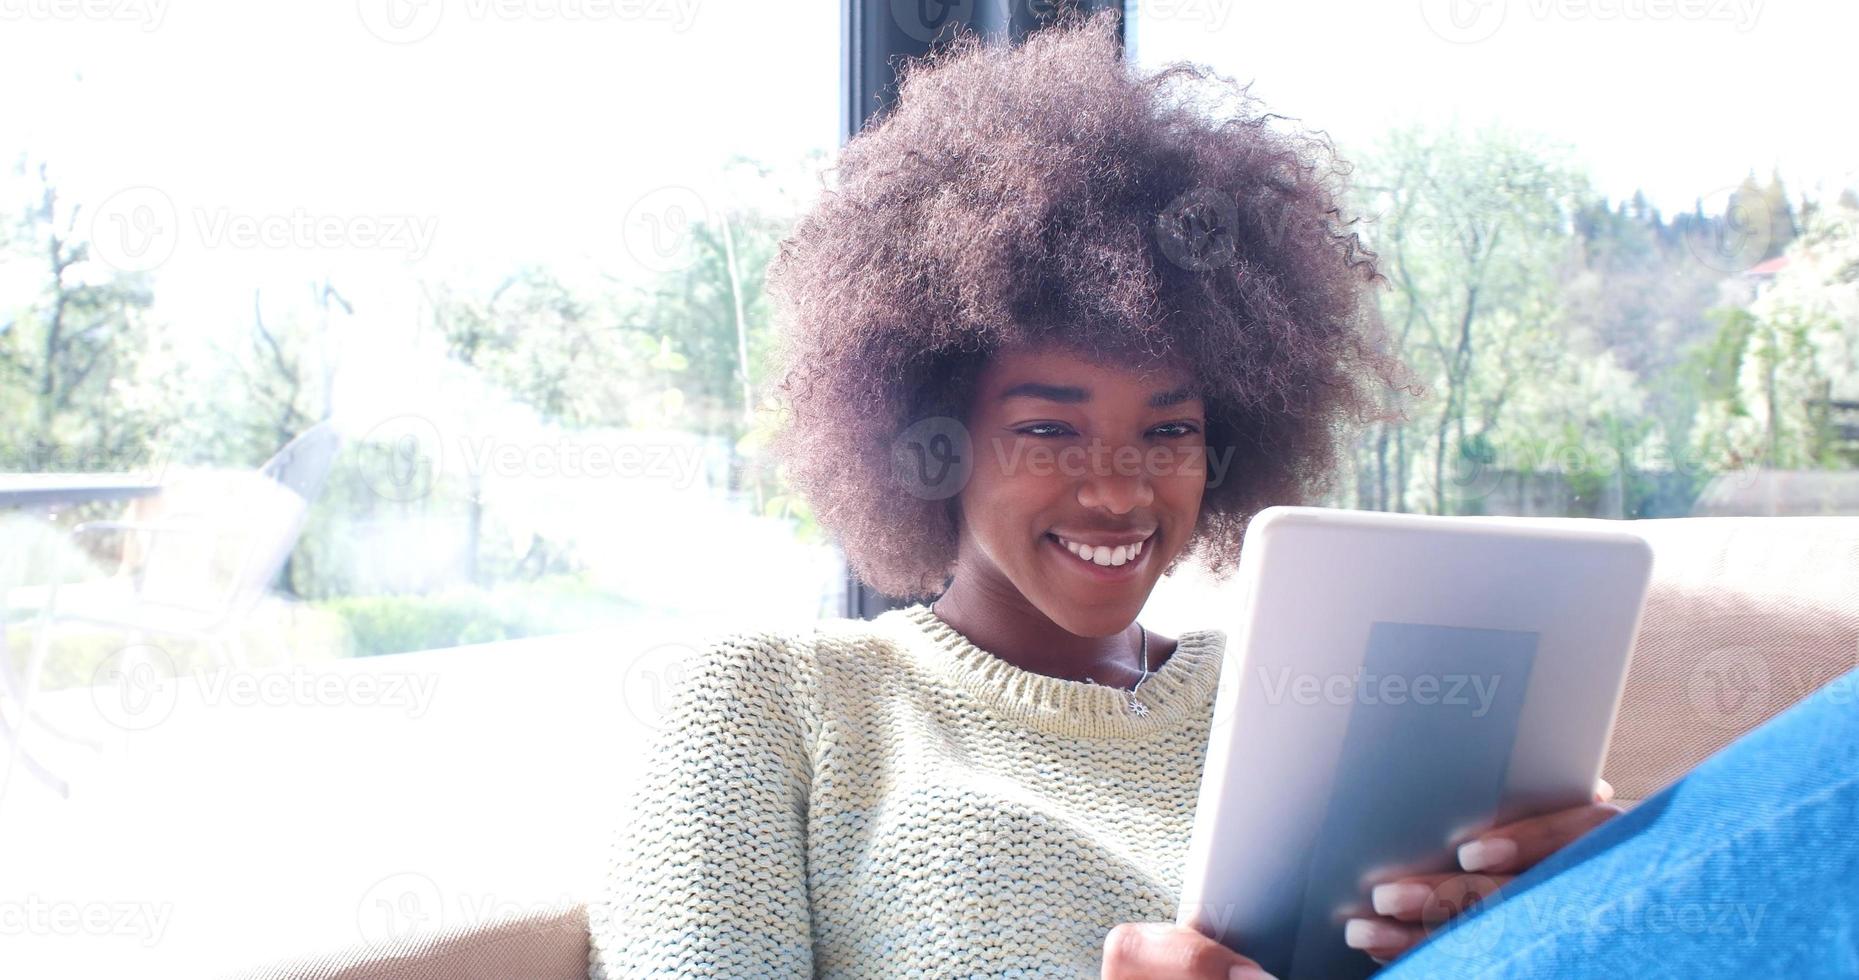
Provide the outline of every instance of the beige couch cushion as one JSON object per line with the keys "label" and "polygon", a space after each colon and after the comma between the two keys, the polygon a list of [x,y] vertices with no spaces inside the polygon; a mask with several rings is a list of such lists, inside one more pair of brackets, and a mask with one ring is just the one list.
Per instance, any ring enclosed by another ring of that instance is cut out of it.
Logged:
{"label": "beige couch cushion", "polygon": [[588,924],[583,906],[562,906],[474,926],[421,935],[378,947],[360,946],[324,955],[275,964],[237,976],[239,980],[518,980],[585,980],[588,973]]}
{"label": "beige couch cushion", "polygon": [[1604,772],[1623,800],[1634,801],[1651,795],[1742,734],[1859,664],[1859,517],[1701,518],[1638,521],[1618,524],[1643,536],[1654,549],[1653,578]]}

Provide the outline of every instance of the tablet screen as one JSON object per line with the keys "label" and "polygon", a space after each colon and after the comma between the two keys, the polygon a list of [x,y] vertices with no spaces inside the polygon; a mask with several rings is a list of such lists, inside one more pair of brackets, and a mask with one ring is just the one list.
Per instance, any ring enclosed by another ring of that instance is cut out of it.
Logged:
{"label": "tablet screen", "polygon": [[1297,929],[1277,933],[1296,942],[1291,960],[1304,976],[1368,975],[1375,964],[1342,943],[1343,923],[1351,915],[1371,914],[1362,868],[1382,869],[1374,881],[1452,868],[1452,841],[1440,838],[1440,827],[1469,828],[1498,809],[1538,643],[1538,633],[1393,622],[1372,623],[1361,668],[1347,685],[1327,679],[1330,690],[1318,691],[1302,677],[1289,677],[1285,697],[1348,697],[1351,706],[1331,797],[1310,859]]}

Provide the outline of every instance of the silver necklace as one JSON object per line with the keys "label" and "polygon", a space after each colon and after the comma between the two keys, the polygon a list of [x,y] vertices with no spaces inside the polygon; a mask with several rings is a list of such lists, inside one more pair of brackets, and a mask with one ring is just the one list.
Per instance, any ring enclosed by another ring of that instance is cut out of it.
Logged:
{"label": "silver necklace", "polygon": [[[1138,622],[1139,633],[1141,638],[1142,675],[1138,681],[1128,692],[1128,705],[1132,713],[1141,716],[1146,715],[1150,709],[1135,697],[1135,692],[1150,675],[1148,663],[1148,647],[1146,629]],[[1084,679],[1091,683],[1098,683],[1088,676]]]}
{"label": "silver necklace", "polygon": [[1135,692],[1150,675],[1148,657],[1148,647],[1146,629],[1138,622],[1141,639],[1142,663],[1142,675],[1138,682],[1130,690],[1128,703],[1132,712],[1139,716],[1147,715],[1149,709],[1146,705],[1136,699]]}

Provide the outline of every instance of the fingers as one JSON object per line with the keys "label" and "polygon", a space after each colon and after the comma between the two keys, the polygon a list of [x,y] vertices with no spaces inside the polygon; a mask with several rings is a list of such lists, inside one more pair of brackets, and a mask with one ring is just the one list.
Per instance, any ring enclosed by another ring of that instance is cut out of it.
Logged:
{"label": "fingers", "polygon": [[1345,923],[1345,943],[1384,964],[1422,942],[1431,930],[1447,923],[1513,880],[1515,876],[1624,810],[1611,802],[1615,790],[1605,779],[1596,779],[1592,803],[1522,820],[1487,831],[1458,849],[1458,858],[1465,871],[1483,874],[1449,873],[1414,876],[1374,886],[1369,896],[1376,915],[1353,918]]}
{"label": "fingers", "polygon": [[1457,849],[1460,866],[1466,871],[1486,873],[1511,873],[1525,870],[1607,820],[1625,811],[1612,802],[1597,802],[1518,821],[1488,831]]}
{"label": "fingers", "polygon": [[1513,879],[1512,875],[1487,876],[1478,874],[1445,873],[1410,877],[1375,886],[1371,891],[1370,900],[1377,915],[1408,923],[1419,923],[1436,926],[1465,911],[1472,905],[1488,897]]}
{"label": "fingers", "polygon": [[1364,952],[1379,962],[1386,963],[1405,952],[1426,938],[1427,930],[1423,926],[1400,922],[1386,917],[1350,918],[1345,924],[1344,940],[1347,945]]}
{"label": "fingers", "polygon": [[1168,923],[1120,923],[1106,934],[1102,977],[1107,980],[1274,980],[1257,963],[1191,928]]}
{"label": "fingers", "polygon": [[1371,901],[1377,916],[1351,918],[1345,924],[1344,940],[1349,946],[1363,951],[1379,962],[1385,963],[1404,953],[1450,920],[1462,914],[1512,880],[1513,876],[1491,876],[1455,873],[1411,877],[1379,885],[1371,891]]}

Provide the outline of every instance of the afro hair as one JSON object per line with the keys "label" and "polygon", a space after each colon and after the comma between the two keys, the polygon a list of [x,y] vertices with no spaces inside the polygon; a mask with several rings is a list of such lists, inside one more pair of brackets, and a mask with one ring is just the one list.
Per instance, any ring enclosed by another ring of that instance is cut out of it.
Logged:
{"label": "afro hair", "polygon": [[1141,77],[1123,63],[1113,10],[1064,16],[1016,46],[987,43],[968,31],[900,70],[899,98],[887,114],[842,147],[835,181],[783,242],[767,274],[778,317],[781,421],[772,447],[788,481],[843,550],[854,573],[880,593],[910,598],[939,595],[952,572],[961,523],[956,500],[915,493],[892,464],[897,440],[916,422],[939,416],[965,420],[977,376],[992,352],[1016,344],[1054,344],[1111,363],[1164,362],[1184,366],[1197,380],[1206,410],[1209,456],[1232,454],[1225,481],[1209,481],[1193,536],[1168,570],[1190,555],[1216,575],[1230,570],[1250,516],[1267,505],[1305,501],[1331,488],[1343,434],[1363,419],[1386,417],[1386,391],[1403,373],[1380,331],[1367,285],[1382,278],[1337,205],[1344,168],[1327,139],[1275,124],[1244,87],[1187,62]]}

